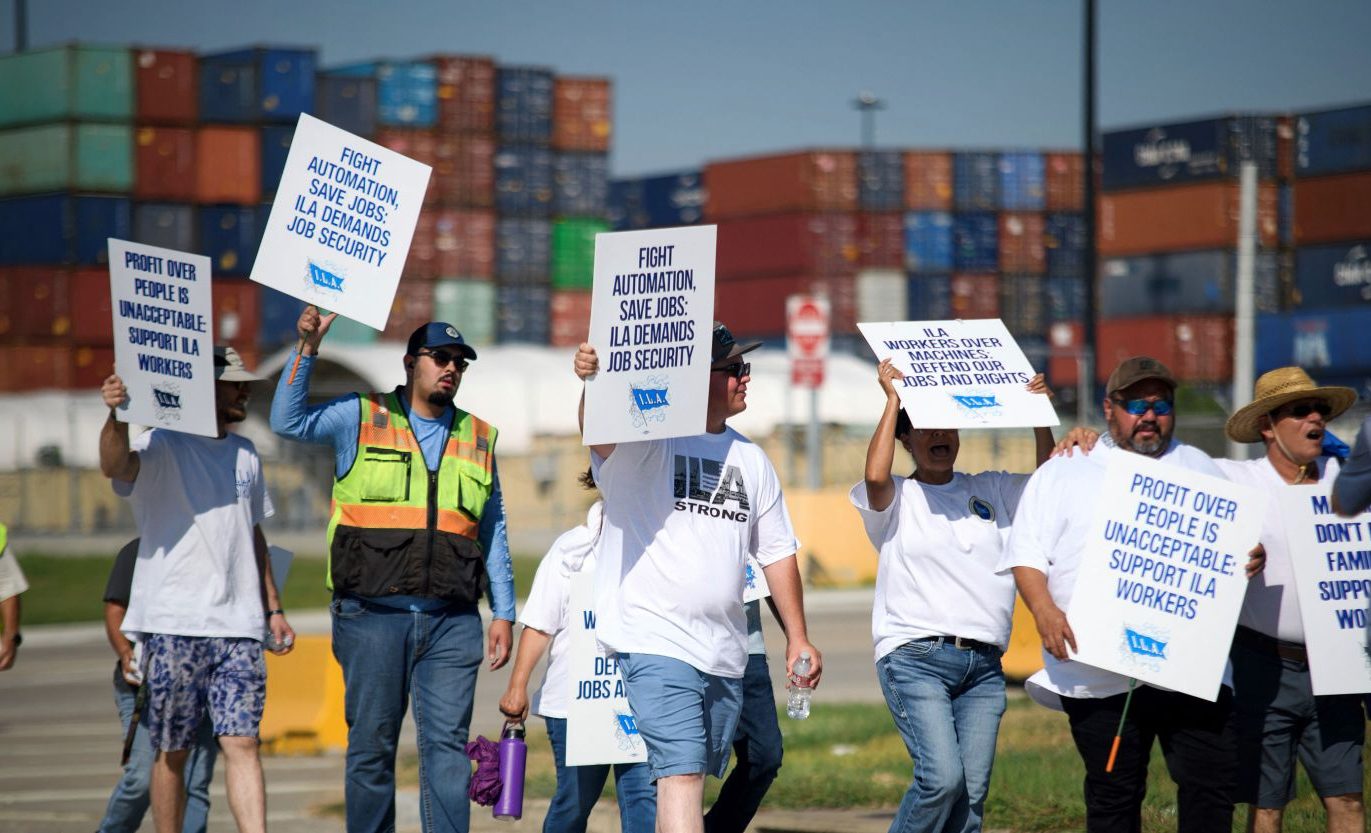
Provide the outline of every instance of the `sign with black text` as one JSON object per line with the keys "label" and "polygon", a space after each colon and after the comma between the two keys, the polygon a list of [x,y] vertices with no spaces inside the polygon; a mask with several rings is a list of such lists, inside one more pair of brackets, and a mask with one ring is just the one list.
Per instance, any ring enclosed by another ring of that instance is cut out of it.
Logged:
{"label": "sign with black text", "polygon": [[583,569],[571,576],[571,586],[567,603],[571,613],[569,662],[571,691],[568,700],[566,766],[601,764],[633,763],[646,761],[646,749],[629,706],[617,659],[605,656],[595,637],[594,584],[594,569]]}

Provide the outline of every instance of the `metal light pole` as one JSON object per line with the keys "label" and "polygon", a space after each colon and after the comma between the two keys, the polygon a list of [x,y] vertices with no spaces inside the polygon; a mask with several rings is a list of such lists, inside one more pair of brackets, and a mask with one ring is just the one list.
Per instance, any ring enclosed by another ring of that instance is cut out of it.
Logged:
{"label": "metal light pole", "polygon": [[862,127],[862,148],[869,150],[875,146],[875,112],[885,109],[886,104],[884,100],[877,98],[875,94],[869,91],[861,91],[856,99],[852,100],[852,106],[861,113]]}
{"label": "metal light pole", "polygon": [[27,26],[27,0],[14,0],[15,42],[14,52],[18,53],[26,51],[28,47]]}
{"label": "metal light pole", "polygon": [[[1093,392],[1093,367],[1096,356],[1096,340],[1097,236],[1095,88],[1096,76],[1096,29],[1095,0],[1084,0],[1083,134],[1084,144],[1084,212],[1085,250],[1083,254],[1086,285],[1082,346],[1083,358],[1081,363],[1083,371],[1090,375],[1081,382],[1081,389]],[[1083,422],[1090,411],[1085,396],[1078,404],[1078,419]]]}

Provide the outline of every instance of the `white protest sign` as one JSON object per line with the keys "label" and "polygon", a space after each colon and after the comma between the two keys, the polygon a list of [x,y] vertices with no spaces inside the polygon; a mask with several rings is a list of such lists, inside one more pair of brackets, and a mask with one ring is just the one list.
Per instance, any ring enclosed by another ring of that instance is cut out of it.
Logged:
{"label": "white protest sign", "polygon": [[208,257],[109,238],[108,247],[116,371],[128,390],[128,402],[116,411],[119,421],[211,437],[218,436],[214,380],[211,275],[211,262]]}
{"label": "white protest sign", "polygon": [[755,558],[749,555],[745,567],[745,578],[743,598],[744,603],[748,603],[762,599],[771,595],[762,566]]}
{"label": "white protest sign", "polygon": [[1078,645],[1075,660],[1210,701],[1216,700],[1247,582],[1245,570],[1248,554],[1258,541],[1266,499],[1259,491],[1215,477],[1157,461],[1138,453],[1114,452],[1107,468],[1067,616]]}
{"label": "white protest sign", "polygon": [[617,660],[605,657],[595,637],[594,574],[593,569],[584,569],[572,575],[568,603],[571,612],[569,662],[571,691],[568,700],[566,766],[601,764],[646,762],[646,749],[629,706]]}
{"label": "white protest sign", "polygon": [[599,372],[586,382],[583,438],[586,446],[696,435],[704,432],[710,375],[715,267],[716,229],[715,225],[597,234],[589,340],[599,357]]}
{"label": "white protest sign", "polygon": [[427,187],[432,168],[302,113],[298,123],[250,279],[379,330],[385,327]]}
{"label": "white protest sign", "polygon": [[889,357],[905,378],[896,386],[903,406],[915,428],[979,428],[1055,426],[1060,423],[1048,397],[1028,392],[1024,387],[1036,373],[1002,322],[996,319],[909,322],[869,322],[856,325],[880,361]]}
{"label": "white protest sign", "polygon": [[1371,576],[1371,513],[1363,513],[1353,518],[1342,518],[1331,512],[1329,496],[1332,477],[1315,486],[1282,490],[1279,496],[1304,629],[1314,695],[1356,694],[1371,692]]}

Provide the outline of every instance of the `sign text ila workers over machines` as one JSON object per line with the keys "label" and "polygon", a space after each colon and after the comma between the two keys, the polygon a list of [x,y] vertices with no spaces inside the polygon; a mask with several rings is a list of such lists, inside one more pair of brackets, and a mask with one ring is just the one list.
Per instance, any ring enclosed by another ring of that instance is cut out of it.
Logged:
{"label": "sign text ila workers over machines", "polygon": [[646,761],[646,749],[628,701],[617,659],[605,656],[595,637],[594,584],[594,569],[584,569],[572,575],[568,603],[571,613],[569,658],[571,669],[568,677],[572,689],[568,698],[566,766],[601,764],[633,763]]}
{"label": "sign text ila workers over machines", "polygon": [[303,113],[298,123],[250,279],[379,330],[385,327],[426,191],[431,168]]}
{"label": "sign text ila workers over machines", "polygon": [[1303,625],[1314,695],[1355,694],[1371,692],[1371,512],[1345,519],[1332,513],[1328,491],[1333,478],[1327,477],[1317,486],[1284,489],[1279,493]]}
{"label": "sign text ila workers over machines", "polygon": [[716,229],[715,225],[597,234],[589,341],[599,357],[599,372],[585,383],[584,444],[595,445],[697,435],[705,430],[711,358],[715,265]]}
{"label": "sign text ila workers over machines", "polygon": [[1266,500],[1257,490],[1133,453],[1111,452],[1102,488],[1093,509],[1095,513],[1067,615],[1079,649],[1074,660],[1211,701],[1216,700],[1247,583],[1245,569],[1251,549],[1257,544]]}
{"label": "sign text ila workers over machines", "polygon": [[1026,391],[1025,387],[1036,373],[1000,319],[858,323],[858,327],[879,361],[889,358],[904,377],[895,384],[903,406],[915,428],[986,428],[1059,425],[1057,415],[1048,397]]}
{"label": "sign text ila workers over machines", "polygon": [[211,266],[209,257],[109,238],[108,247],[116,372],[128,388],[128,402],[116,412],[119,421],[211,437],[217,436],[212,325]]}

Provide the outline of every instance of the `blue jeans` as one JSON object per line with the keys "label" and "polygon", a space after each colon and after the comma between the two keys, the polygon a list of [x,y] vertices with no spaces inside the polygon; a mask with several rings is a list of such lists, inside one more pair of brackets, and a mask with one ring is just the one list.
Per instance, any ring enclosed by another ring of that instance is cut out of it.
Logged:
{"label": "blue jeans", "polygon": [[331,603],[333,651],[342,668],[345,682],[345,717],[349,727],[344,796],[349,833],[383,833],[394,830],[395,759],[402,724],[411,696],[417,733],[421,822],[428,833],[469,830],[470,807],[467,792],[471,768],[465,752],[477,675],[484,653],[482,626],[476,607],[467,605],[420,612],[390,607],[340,594]]}
{"label": "blue jeans", "polygon": [[[543,824],[543,833],[584,833],[590,815],[602,792],[610,770],[610,765],[593,765],[570,767],[565,766],[567,726],[566,719],[546,717],[545,721],[549,740],[554,754],[556,770],[556,789]],[[656,796],[646,763],[613,764],[617,797],[623,833],[653,833],[655,826]]]}
{"label": "blue jeans", "polygon": [[914,763],[914,780],[904,797],[890,830],[894,833],[932,832],[967,833],[981,830],[984,804],[989,784],[999,724],[1006,706],[1005,686],[999,650],[961,650],[937,637],[909,641],[877,662],[878,679],[895,722]]}
{"label": "blue jeans", "polygon": [[764,654],[751,654],[749,658],[742,684],[743,688],[742,706],[733,744],[736,764],[724,782],[716,800],[704,818],[706,833],[743,833],[751,822],[771,784],[776,778],[782,763],[782,740],[767,659]]}
{"label": "blue jeans", "polygon": [[[144,715],[136,729],[128,763],[124,766],[122,776],[111,795],[98,833],[137,833],[149,806],[151,773],[155,753],[152,747]],[[217,754],[217,747],[208,714],[199,726],[195,745],[190,749],[185,768],[187,800],[182,833],[205,833],[209,809],[209,787]],[[114,697],[125,736],[135,708],[136,691],[124,680],[120,666],[116,665],[114,676]]]}

